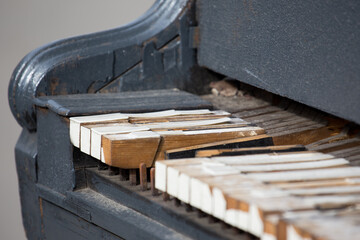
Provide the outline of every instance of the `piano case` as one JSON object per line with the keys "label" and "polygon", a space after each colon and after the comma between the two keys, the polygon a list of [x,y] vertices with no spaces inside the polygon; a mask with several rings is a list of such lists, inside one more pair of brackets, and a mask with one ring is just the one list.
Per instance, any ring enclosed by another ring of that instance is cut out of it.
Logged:
{"label": "piano case", "polygon": [[315,3],[309,0],[299,2],[275,1],[158,0],[146,14],[130,25],[108,31],[57,41],[36,50],[25,56],[15,69],[9,84],[9,103],[14,116],[23,129],[15,149],[24,228],[29,239],[181,239],[185,238],[198,239],[246,239],[250,236],[210,222],[206,219],[197,217],[198,213],[175,208],[172,203],[151,199],[150,194],[131,191],[133,187],[123,185],[111,175],[111,171],[98,170],[98,163],[90,157],[80,152],[71,145],[68,132],[69,116],[117,112],[134,112],[176,109],[210,108],[211,104],[192,94],[183,92],[174,88],[198,94],[206,93],[208,82],[229,77],[359,124],[360,120],[359,96],[360,56],[360,5],[358,1],[324,1]]}

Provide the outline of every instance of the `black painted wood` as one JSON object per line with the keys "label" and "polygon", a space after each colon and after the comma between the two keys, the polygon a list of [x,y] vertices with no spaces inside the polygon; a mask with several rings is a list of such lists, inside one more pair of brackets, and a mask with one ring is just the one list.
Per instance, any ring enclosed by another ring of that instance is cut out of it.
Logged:
{"label": "black painted wood", "polygon": [[[225,229],[219,224],[209,224],[209,219],[205,218],[199,218],[197,212],[187,212],[185,207],[174,207],[172,202],[164,202],[161,196],[152,196],[151,191],[140,191],[140,186],[132,186],[129,181],[124,182],[117,176],[109,176],[103,171],[99,171],[95,168],[88,168],[86,171],[88,186],[92,191],[99,193],[112,200],[141,213],[171,229],[183,234],[191,239],[247,239],[248,235],[243,233],[236,234],[230,229]],[[166,237],[161,237],[162,239]]]}
{"label": "black painted wood", "polygon": [[360,2],[356,0],[342,1],[338,0],[314,1],[310,0],[298,1],[288,1],[284,0],[266,1],[198,0],[198,7],[200,38],[198,53],[198,60],[199,64],[225,75],[269,91],[292,99],[343,118],[360,123],[360,109],[358,105],[360,98]]}
{"label": "black painted wood", "polygon": [[73,116],[119,112],[147,112],[171,109],[189,109],[212,108],[212,104],[195,95],[175,89],[173,90],[155,90],[117,93],[99,94],[80,94],[40,97],[35,100],[35,104],[40,107],[45,107],[62,116]]}
{"label": "black painted wood", "polygon": [[[77,219],[85,221],[85,223],[92,223],[106,231],[104,233],[111,233],[118,237],[121,237],[127,239],[186,239],[185,236],[174,231],[148,217],[106,197],[88,188],[72,192],[71,191],[64,194],[60,194],[57,192],[38,183],[37,185],[39,197],[43,200],[41,204],[45,201],[55,205],[81,218]],[[69,230],[71,221],[65,221],[61,223]],[[62,228],[62,226],[54,226],[56,231]],[[44,230],[42,240],[47,233]]]}
{"label": "black painted wood", "polygon": [[[117,193],[116,186],[111,185],[102,185],[103,189],[97,193],[89,188],[96,189],[101,183],[95,183],[87,168],[93,168],[98,169],[98,161],[74,148],[70,142],[68,116],[112,112],[124,112],[153,111],[169,109],[183,109],[212,108],[211,104],[192,94],[176,90],[152,90],[148,91],[100,94],[81,94],[58,96],[46,96],[37,98],[35,102],[37,106],[37,130],[35,134],[25,130],[17,146],[19,153],[17,159],[19,166],[19,180],[22,184],[20,188],[24,190],[22,194],[24,223],[27,231],[31,230],[36,232],[27,235],[32,239],[50,237],[62,236],[87,237],[82,228],[76,231],[78,226],[85,226],[89,233],[93,232],[95,237],[102,233],[100,228],[104,228],[103,235],[112,238],[114,236],[133,239],[182,239],[192,230],[194,236],[203,235],[193,227],[183,228],[180,235],[173,225],[182,219],[173,220],[168,224],[163,220],[146,213],[156,211],[158,208],[153,209],[148,200],[138,202],[134,194],[129,192],[121,198],[110,199],[106,191]],[[48,215],[44,214],[44,203],[51,207]],[[122,204],[132,202],[135,212]],[[111,177],[107,169],[105,175]],[[81,225],[73,225],[74,220]],[[27,155],[34,157],[29,161]],[[63,220],[62,225],[56,224]],[[43,227],[46,220],[47,227]],[[50,206],[45,202],[51,202]],[[118,175],[113,176],[120,179]],[[91,224],[101,227],[97,228]],[[211,234],[205,235],[211,237]]]}
{"label": "black painted wood", "polygon": [[37,136],[37,162],[36,169],[38,178],[37,182],[42,184],[52,189],[61,193],[65,193],[66,191],[71,190],[75,187],[75,176],[73,158],[73,147],[70,141],[69,128],[69,120],[60,116],[53,112],[38,107],[37,112],[38,123]]}
{"label": "black painted wood", "polygon": [[25,129],[24,129],[21,134],[16,145],[15,150],[16,167],[18,176],[19,188],[21,207],[22,220],[27,238],[30,239],[39,239],[41,236],[41,213],[39,205],[38,192],[36,185],[37,179],[37,136],[35,133],[31,133]]}
{"label": "black painted wood", "polygon": [[15,69],[11,78],[8,91],[9,103],[14,116],[20,125],[32,131],[36,129],[36,116],[32,100],[39,96],[76,94],[81,93],[114,92],[168,88],[189,88],[196,68],[196,61],[195,50],[189,44],[189,27],[196,25],[193,0],[158,0],[144,15],[131,24],[112,30],[61,40],[47,45],[37,49],[25,56]]}
{"label": "black painted wood", "polygon": [[45,200],[41,200],[43,215],[42,219],[43,221],[43,228],[45,235],[43,236],[47,239],[60,240],[66,239],[89,240],[107,239],[110,240],[118,240],[122,239],[100,227],[97,226],[81,218],[76,215],[57,206]]}

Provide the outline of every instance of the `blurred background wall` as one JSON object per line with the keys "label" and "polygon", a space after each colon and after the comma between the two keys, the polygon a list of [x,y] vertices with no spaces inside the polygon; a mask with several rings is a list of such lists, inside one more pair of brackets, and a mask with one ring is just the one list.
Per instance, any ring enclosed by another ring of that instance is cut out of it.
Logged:
{"label": "blurred background wall", "polygon": [[0,180],[0,239],[25,239],[22,223],[14,156],[14,147],[21,129],[13,117],[8,106],[7,93],[9,80],[13,70],[17,64],[27,53],[36,48],[53,41],[73,36],[114,28],[130,22],[143,14],[153,4],[154,0],[107,0],[103,1],[89,0],[63,0],[59,1],[51,0],[0,0],[0,116],[0,151],[1,155]]}

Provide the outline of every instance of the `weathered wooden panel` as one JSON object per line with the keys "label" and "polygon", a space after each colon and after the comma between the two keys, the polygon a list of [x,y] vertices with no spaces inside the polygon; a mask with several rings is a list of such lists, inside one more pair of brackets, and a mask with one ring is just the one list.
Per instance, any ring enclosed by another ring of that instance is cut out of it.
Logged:
{"label": "weathered wooden panel", "polygon": [[357,104],[360,100],[360,2],[356,0],[344,1],[334,0],[320,1],[288,1],[282,0],[266,1],[198,0],[200,39],[198,54],[199,64],[220,73],[280,95],[284,96],[347,119],[360,123],[360,109]]}
{"label": "weathered wooden panel", "polygon": [[109,240],[114,239],[118,240],[123,238],[119,237],[83,219],[49,202],[44,200],[40,200],[41,202],[43,213],[43,228],[44,234],[46,239],[77,239],[81,240],[100,239],[107,239]]}
{"label": "weathered wooden panel", "polygon": [[148,112],[165,110],[170,109],[189,109],[210,108],[213,106],[208,102],[195,95],[185,92],[177,90],[151,90],[147,91],[127,92],[118,93],[100,94],[84,94],[64,95],[44,97],[40,97],[35,100],[35,104],[40,107],[45,107],[62,116],[70,116],[87,115],[117,112]]}

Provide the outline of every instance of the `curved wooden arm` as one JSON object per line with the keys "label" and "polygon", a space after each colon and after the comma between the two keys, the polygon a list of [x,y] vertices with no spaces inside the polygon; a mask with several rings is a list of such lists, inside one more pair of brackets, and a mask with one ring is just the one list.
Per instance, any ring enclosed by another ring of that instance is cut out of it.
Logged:
{"label": "curved wooden arm", "polygon": [[111,30],[57,41],[37,49],[25,56],[15,69],[11,78],[8,92],[9,102],[12,112],[20,125],[30,130],[36,130],[36,118],[32,100],[38,96],[82,93],[113,92],[175,87],[183,88],[190,76],[189,70],[193,67],[196,61],[195,56],[195,51],[189,44],[189,28],[196,24],[194,12],[194,0],[158,0],[141,18],[126,26]]}

